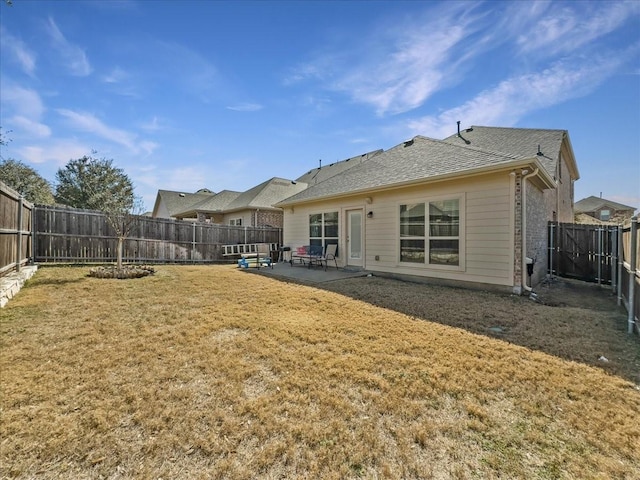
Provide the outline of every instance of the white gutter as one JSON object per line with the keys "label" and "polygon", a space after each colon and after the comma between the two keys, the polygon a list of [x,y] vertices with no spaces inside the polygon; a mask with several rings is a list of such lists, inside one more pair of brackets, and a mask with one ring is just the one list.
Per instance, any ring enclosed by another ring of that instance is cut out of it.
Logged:
{"label": "white gutter", "polygon": [[521,255],[522,271],[522,285],[524,290],[528,292],[532,292],[532,288],[527,285],[527,267],[528,259],[526,255],[526,249],[527,243],[526,239],[527,227],[527,207],[526,186],[528,178],[532,177],[538,174],[539,168],[536,167],[534,171],[527,174],[527,170],[522,170],[522,186],[521,190],[522,198],[522,220],[521,218],[522,226],[521,230],[522,240],[522,251]]}

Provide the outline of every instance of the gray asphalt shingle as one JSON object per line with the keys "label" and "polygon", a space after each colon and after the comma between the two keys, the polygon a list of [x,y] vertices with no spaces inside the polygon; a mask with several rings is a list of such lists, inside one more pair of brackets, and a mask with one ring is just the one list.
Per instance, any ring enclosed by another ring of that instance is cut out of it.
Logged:
{"label": "gray asphalt shingle", "polygon": [[517,155],[489,152],[467,145],[461,146],[420,136],[410,140],[381,153],[369,160],[348,170],[342,174],[334,176],[307,189],[285,200],[282,205],[354,192],[401,184],[483,167],[510,163],[519,158]]}

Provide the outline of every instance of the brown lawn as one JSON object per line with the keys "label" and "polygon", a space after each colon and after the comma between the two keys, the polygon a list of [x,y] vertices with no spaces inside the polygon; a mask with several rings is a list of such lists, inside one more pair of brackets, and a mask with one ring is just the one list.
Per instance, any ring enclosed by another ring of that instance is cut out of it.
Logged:
{"label": "brown lawn", "polygon": [[[0,478],[165,478],[405,478],[640,479],[640,390],[638,386],[638,339],[624,336],[624,317],[609,297],[610,310],[585,305],[545,306],[517,297],[417,285],[372,277],[332,283],[332,291],[281,282],[226,266],[165,266],[152,277],[124,281],[87,278],[87,268],[43,268],[0,313]],[[562,337],[596,324],[611,334],[591,337],[598,343],[586,352],[571,352],[589,344],[584,338],[564,342]],[[598,364],[597,356],[609,354],[611,362]],[[503,332],[486,334],[490,326],[500,326]],[[537,331],[546,320],[546,334]]]}

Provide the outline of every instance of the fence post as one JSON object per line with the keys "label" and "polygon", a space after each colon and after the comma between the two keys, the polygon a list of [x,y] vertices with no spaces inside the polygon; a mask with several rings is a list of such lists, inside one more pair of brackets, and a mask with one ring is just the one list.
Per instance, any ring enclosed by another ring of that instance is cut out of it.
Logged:
{"label": "fence post", "polygon": [[638,219],[637,217],[632,217],[630,226],[631,230],[630,248],[629,273],[628,316],[628,333],[632,335],[635,322],[635,283],[637,256],[637,243],[638,239],[637,235]]}
{"label": "fence post", "polygon": [[597,231],[598,237],[598,251],[597,255],[598,259],[598,268],[597,270],[598,280],[597,282],[599,286],[601,285],[602,267],[602,235],[603,229],[598,227]]}
{"label": "fence post", "polygon": [[609,250],[611,251],[610,257],[611,273],[611,279],[612,291],[615,292],[617,291],[617,279],[616,275],[617,259],[618,252],[617,251],[617,237],[614,236],[617,232],[616,227],[610,228],[607,229],[609,246],[610,246]]}
{"label": "fence post", "polygon": [[24,204],[22,195],[20,195],[18,201],[17,224],[17,238],[16,261],[16,271],[20,272],[21,268],[22,252],[22,230],[23,212]]}
{"label": "fence post", "polygon": [[195,221],[192,225],[192,242],[191,261],[195,263],[196,253],[196,225]]}
{"label": "fence post", "polygon": [[623,244],[624,226],[620,224],[617,228],[618,232],[617,243],[618,256],[617,275],[617,305],[620,306],[622,305],[622,274],[624,258],[623,251]]}
{"label": "fence post", "polygon": [[549,273],[548,277],[551,278],[553,277],[553,261],[554,259],[553,254],[554,246],[555,248],[554,241],[554,227],[555,227],[554,223],[550,223],[549,226],[550,231],[549,234]]}

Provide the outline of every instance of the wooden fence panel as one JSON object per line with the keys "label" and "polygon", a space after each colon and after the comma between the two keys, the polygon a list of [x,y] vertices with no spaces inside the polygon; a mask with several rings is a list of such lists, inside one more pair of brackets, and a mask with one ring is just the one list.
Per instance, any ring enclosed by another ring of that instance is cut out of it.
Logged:
{"label": "wooden fence panel", "polygon": [[20,194],[0,181],[0,276],[14,270],[19,270],[21,266],[27,263],[32,255],[32,244],[31,237],[33,204],[23,199]]}
{"label": "wooden fence panel", "polygon": [[606,284],[612,284],[612,272],[615,267],[615,247],[617,243],[617,227],[560,223],[550,223],[549,244],[553,250],[549,256],[551,262],[550,271],[564,277],[574,278],[585,281]]}
{"label": "wooden fence panel", "polygon": [[[281,230],[276,228],[239,227],[213,224],[197,223],[139,216],[134,218],[130,232],[123,245],[123,260],[127,262],[144,263],[196,263],[229,261],[222,256],[222,245],[250,242],[278,243],[281,236]],[[37,207],[35,215],[36,232],[35,237],[35,259],[39,262],[112,262],[116,260],[117,237],[106,216],[99,212],[59,207]]]}

